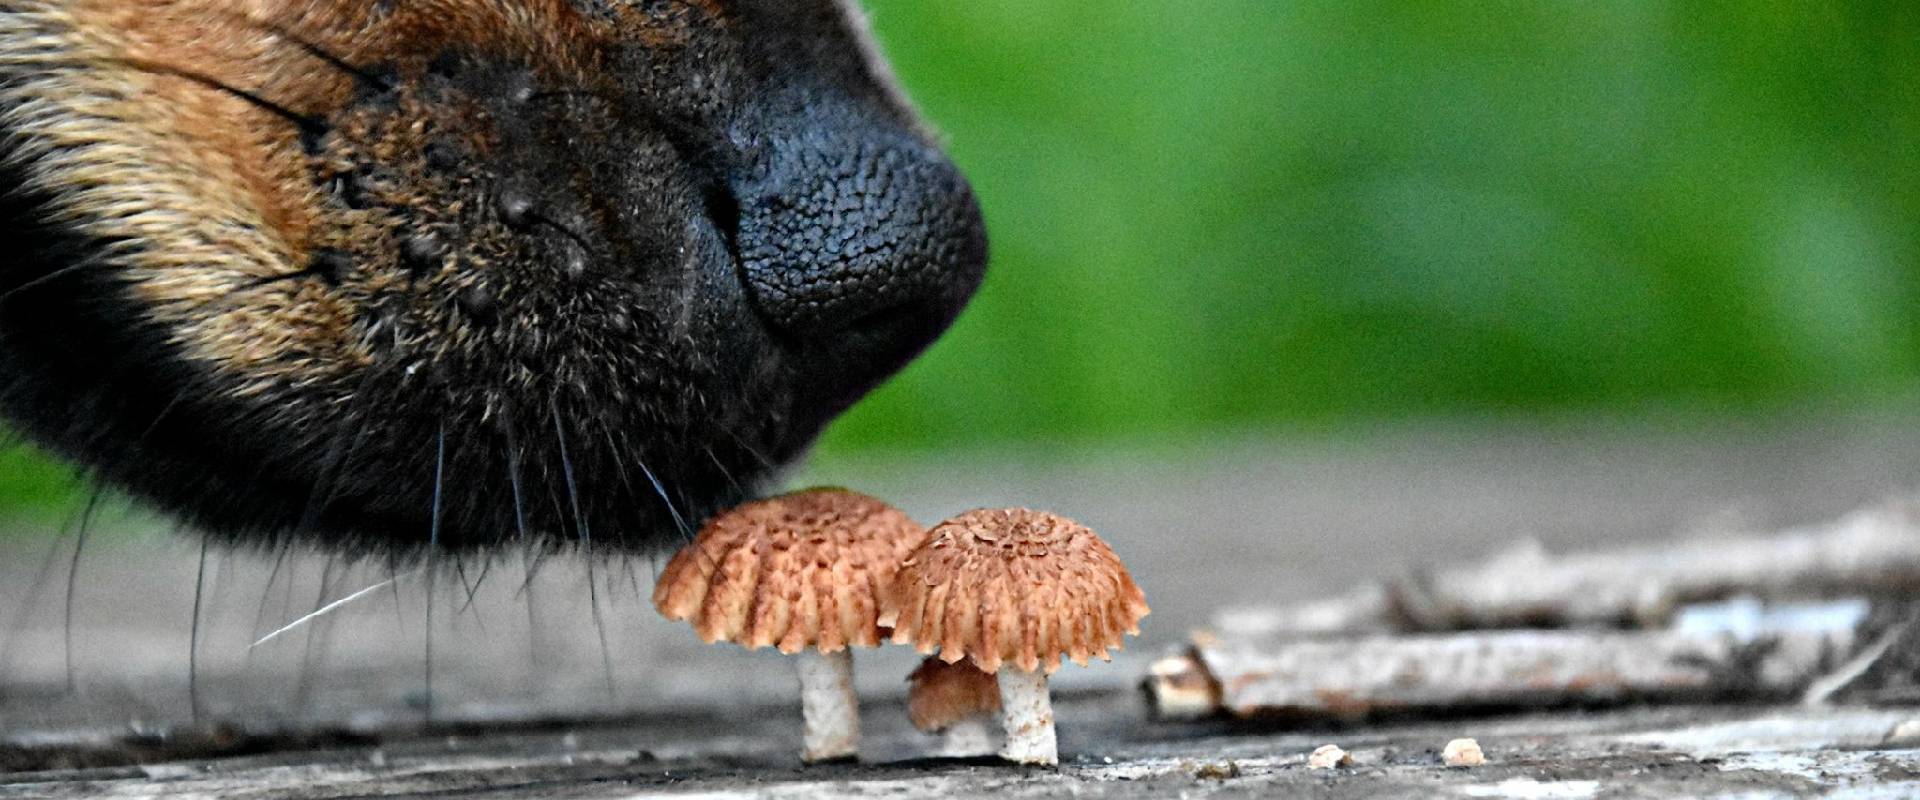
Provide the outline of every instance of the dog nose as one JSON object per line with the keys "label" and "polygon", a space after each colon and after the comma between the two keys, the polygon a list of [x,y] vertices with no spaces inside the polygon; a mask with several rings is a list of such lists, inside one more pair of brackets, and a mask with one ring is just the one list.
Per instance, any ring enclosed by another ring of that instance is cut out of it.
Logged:
{"label": "dog nose", "polygon": [[828,108],[804,114],[815,118],[794,133],[770,138],[753,177],[735,187],[740,204],[737,241],[742,276],[758,312],[771,327],[796,340],[841,378],[842,388],[857,394],[919,353],[950,325],[982,281],[987,249],[981,212],[970,186],[946,156],[906,130],[870,120],[847,121]]}

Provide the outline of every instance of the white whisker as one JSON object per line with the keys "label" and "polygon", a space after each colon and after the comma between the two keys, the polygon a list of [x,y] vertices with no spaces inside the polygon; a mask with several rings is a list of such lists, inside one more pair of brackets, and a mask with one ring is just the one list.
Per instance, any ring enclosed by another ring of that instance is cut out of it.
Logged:
{"label": "white whisker", "polygon": [[276,638],[365,596],[391,585],[396,585],[399,580],[425,571],[424,567],[379,582],[329,603],[258,639],[249,646],[250,650]]}

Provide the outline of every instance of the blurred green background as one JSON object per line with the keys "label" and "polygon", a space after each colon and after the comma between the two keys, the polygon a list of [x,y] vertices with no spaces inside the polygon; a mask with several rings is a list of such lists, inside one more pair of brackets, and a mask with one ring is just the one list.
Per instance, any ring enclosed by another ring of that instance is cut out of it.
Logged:
{"label": "blurred green background", "polygon": [[1920,4],[1893,2],[1398,2],[1211,0],[1203,3],[985,0],[962,3],[869,0],[877,30],[911,92],[942,129],[983,200],[995,256],[984,292],[948,338],[832,429],[827,454],[871,447],[950,447],[995,440],[1099,441],[1115,437],[1172,437],[1280,426],[1339,427],[1410,415],[1695,409],[1728,414],[1789,404],[1870,402],[1909,393],[1920,376]]}
{"label": "blurred green background", "polygon": [[[1920,5],[1898,2],[1383,2],[1255,0],[1168,2],[867,0],[878,32],[900,75],[975,184],[988,218],[995,258],[983,293],[946,340],[831,429],[819,458],[1023,443],[1076,445],[1237,435],[1260,430],[1346,430],[1404,417],[1695,411],[1727,416],[1795,406],[1874,404],[1910,397],[1920,381]],[[65,508],[64,473],[20,452],[0,453],[0,507]]]}

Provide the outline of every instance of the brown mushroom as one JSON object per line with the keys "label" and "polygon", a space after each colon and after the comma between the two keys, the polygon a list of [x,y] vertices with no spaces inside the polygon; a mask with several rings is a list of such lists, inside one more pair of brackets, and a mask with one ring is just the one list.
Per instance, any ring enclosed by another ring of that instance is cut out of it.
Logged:
{"label": "brown mushroom", "polygon": [[925,529],[900,511],[875,498],[842,489],[811,489],[747,503],[709,519],[693,542],[676,554],[663,569],[652,596],[657,609],[668,619],[688,621],[706,643],[726,641],[751,649],[771,646],[798,657],[805,736],[804,758],[810,762],[854,757],[860,740],[857,701],[853,688],[850,646],[877,647],[885,633],[877,626],[878,598],[909,551],[925,537]]}
{"label": "brown mushroom", "polygon": [[969,663],[949,663],[930,656],[909,677],[908,716],[918,730],[943,733],[942,756],[962,758],[989,755],[994,751],[987,722],[1002,709],[997,679]]}
{"label": "brown mushroom", "polygon": [[892,639],[951,664],[967,658],[980,670],[997,675],[1007,740],[1001,756],[1020,763],[1055,764],[1058,760],[1052,714],[1046,686],[1047,676],[1059,667],[1061,654],[1083,666],[1092,657],[1110,660],[1109,650],[1121,648],[1124,635],[1138,633],[1137,621],[1149,612],[1143,595],[1111,548],[1086,527],[1056,514],[1019,508],[974,510],[940,523],[906,560],[881,598],[880,625],[893,627]]}

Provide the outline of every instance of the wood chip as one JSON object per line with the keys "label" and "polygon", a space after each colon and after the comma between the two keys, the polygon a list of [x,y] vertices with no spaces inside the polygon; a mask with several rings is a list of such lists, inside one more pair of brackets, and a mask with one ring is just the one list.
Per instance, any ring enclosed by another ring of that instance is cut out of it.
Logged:
{"label": "wood chip", "polygon": [[1351,754],[1334,744],[1327,744],[1316,749],[1307,757],[1307,768],[1319,770],[1353,766],[1355,762]]}
{"label": "wood chip", "polygon": [[1189,719],[1221,712],[1240,717],[1362,718],[1376,712],[1451,709],[1546,707],[1641,701],[1697,701],[1733,697],[1751,700],[1790,698],[1855,647],[1851,630],[1784,630],[1749,639],[1728,631],[1489,631],[1334,639],[1222,639],[1207,647],[1194,647],[1156,662],[1145,684],[1157,714],[1167,719]]}
{"label": "wood chip", "polygon": [[1484,753],[1477,741],[1472,738],[1457,738],[1448,742],[1442,752],[1442,762],[1449,767],[1469,768],[1485,765]]}

